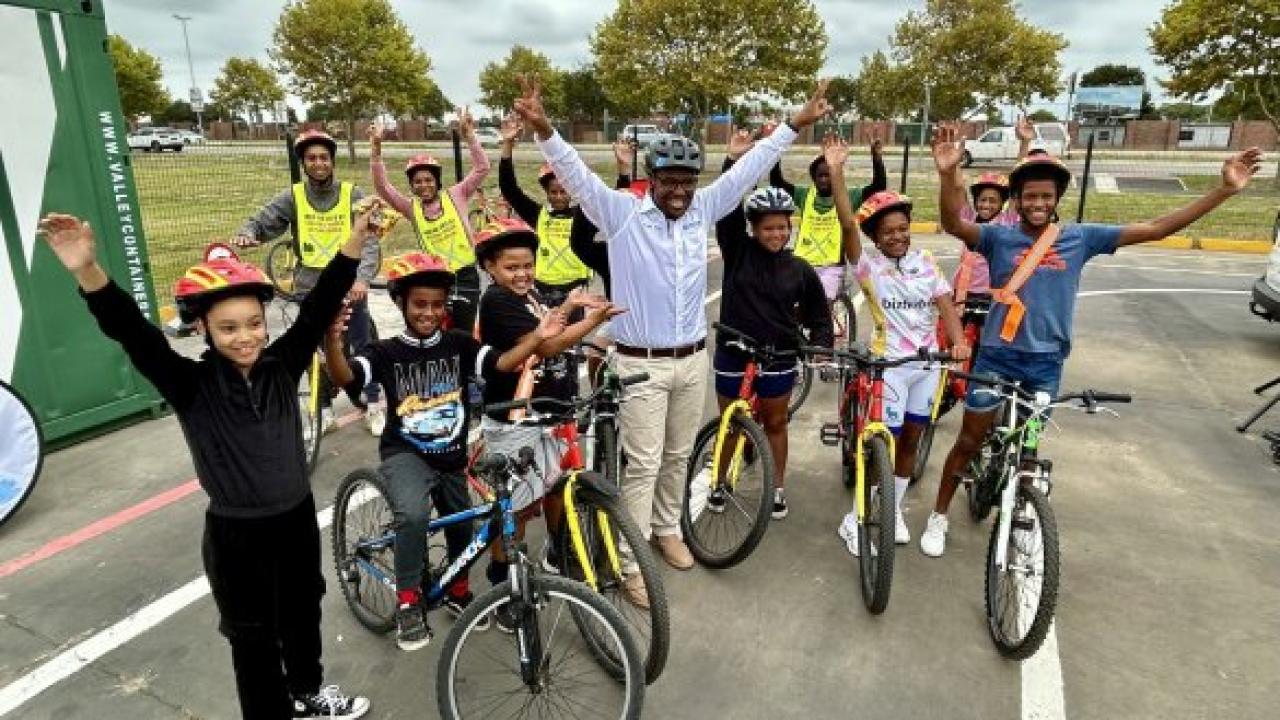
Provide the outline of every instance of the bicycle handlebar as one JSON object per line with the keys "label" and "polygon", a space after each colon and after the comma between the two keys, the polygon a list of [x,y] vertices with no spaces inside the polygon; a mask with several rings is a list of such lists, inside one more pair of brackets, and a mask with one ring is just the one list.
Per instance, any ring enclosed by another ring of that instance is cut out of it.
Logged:
{"label": "bicycle handlebar", "polygon": [[796,357],[801,353],[797,350],[777,350],[770,346],[763,346],[755,339],[743,332],[718,322],[713,322],[712,327],[720,334],[725,334],[735,337],[728,344],[736,347],[749,354],[765,360],[788,359]]}
{"label": "bicycle handlebar", "polygon": [[[1080,391],[1061,395],[1051,400],[1050,404],[1062,404],[1080,400],[1086,409],[1092,412],[1099,404],[1110,403],[1132,403],[1132,394],[1087,389]],[[991,376],[978,375],[952,370],[952,376],[1003,390],[1025,401],[1033,401],[1036,394],[1023,389],[1019,384]]]}
{"label": "bicycle handlebar", "polygon": [[[581,408],[590,406],[605,389],[602,387],[583,397],[578,397],[568,400],[543,396],[519,399],[483,405],[484,414],[497,413],[519,409],[534,413],[540,412],[533,405],[548,406],[553,406],[564,410],[567,415]],[[620,383],[624,387],[648,381],[650,376],[647,372],[643,372],[618,379]],[[555,412],[548,413],[544,411],[539,414],[554,416]]]}
{"label": "bicycle handlebar", "polygon": [[948,351],[929,351],[922,348],[916,354],[894,359],[875,358],[864,345],[858,345],[851,349],[828,348],[819,346],[803,346],[800,351],[809,355],[829,355],[838,360],[850,362],[854,364],[884,368],[896,367],[913,362],[952,362],[954,359]]}

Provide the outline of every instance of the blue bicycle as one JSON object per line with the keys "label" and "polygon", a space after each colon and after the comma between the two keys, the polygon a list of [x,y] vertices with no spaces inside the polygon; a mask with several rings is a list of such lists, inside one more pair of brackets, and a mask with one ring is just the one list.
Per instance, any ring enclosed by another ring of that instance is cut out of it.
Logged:
{"label": "blue bicycle", "polygon": [[[512,505],[513,492],[533,474],[533,450],[525,447],[516,460],[495,453],[481,458],[471,469],[494,489],[495,500],[430,521],[427,536],[433,536],[450,526],[483,521],[469,545],[455,561],[437,569],[427,557],[429,584],[422,596],[428,610],[439,607],[451,582],[474,564],[491,544],[499,541],[510,562],[508,580],[479,595],[454,623],[446,639],[437,665],[437,699],[441,718],[552,717],[568,706],[598,718],[640,718],[645,680],[644,661],[619,612],[604,597],[580,582],[537,572],[517,534],[517,514]],[[382,477],[370,469],[350,473],[340,485],[334,507],[333,546],[337,575],[342,594],[359,622],[377,633],[393,628],[396,603],[393,551],[395,536],[393,516]],[[516,633],[486,632],[482,620],[498,612],[516,628]],[[591,643],[605,643],[617,665],[601,663]]]}

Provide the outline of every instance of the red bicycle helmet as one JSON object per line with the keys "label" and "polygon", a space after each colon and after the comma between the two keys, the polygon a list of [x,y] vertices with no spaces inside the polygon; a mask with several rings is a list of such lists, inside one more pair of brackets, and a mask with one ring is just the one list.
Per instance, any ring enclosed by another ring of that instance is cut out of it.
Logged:
{"label": "red bicycle helmet", "polygon": [[387,264],[388,292],[394,302],[411,288],[417,286],[434,287],[448,289],[454,283],[454,273],[449,271],[444,260],[434,255],[419,251],[415,251],[391,258]]}
{"label": "red bicycle helmet", "polygon": [[275,290],[263,272],[253,265],[236,259],[226,258],[217,258],[197,264],[188,269],[176,283],[174,289],[175,302],[183,321],[189,323],[204,315],[214,303],[227,297],[242,295],[256,296],[263,303],[270,302]]}
{"label": "red bicycle helmet", "polygon": [[876,227],[885,214],[894,211],[904,212],[910,220],[913,203],[909,197],[894,191],[882,191],[874,194],[863,202],[855,215],[855,219],[863,233],[869,237],[873,236]]}
{"label": "red bicycle helmet", "polygon": [[322,130],[313,129],[304,131],[297,136],[293,144],[294,153],[299,160],[302,159],[306,149],[313,144],[322,144],[328,149],[331,158],[336,157],[337,147],[336,141],[327,133]]}
{"label": "red bicycle helmet", "polygon": [[1009,182],[1008,178],[1004,175],[992,172],[985,172],[980,175],[969,187],[971,194],[976,198],[981,191],[988,188],[994,189],[1001,195],[1002,199],[1007,200],[1010,194]]}
{"label": "red bicycle helmet", "polygon": [[474,251],[477,259],[482,263],[489,261],[501,250],[512,247],[526,247],[536,253],[539,243],[539,237],[527,224],[516,218],[498,218],[491,221],[477,232],[474,239]]}
{"label": "red bicycle helmet", "polygon": [[1038,155],[1030,155],[1017,164],[1009,174],[1009,183],[1013,195],[1020,195],[1022,188],[1026,181],[1040,179],[1049,179],[1054,181],[1057,188],[1059,197],[1064,195],[1071,181],[1072,173],[1060,159],[1046,153]]}
{"label": "red bicycle helmet", "polygon": [[432,154],[423,153],[412,156],[407,162],[404,169],[407,178],[411,181],[415,172],[422,169],[426,169],[434,175],[439,183],[440,174],[442,167],[439,161]]}

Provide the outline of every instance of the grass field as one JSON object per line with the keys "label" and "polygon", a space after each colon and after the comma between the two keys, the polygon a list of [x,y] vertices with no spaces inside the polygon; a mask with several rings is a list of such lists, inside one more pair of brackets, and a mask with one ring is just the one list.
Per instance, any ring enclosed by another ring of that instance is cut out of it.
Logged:
{"label": "grass field", "polygon": [[[154,285],[161,301],[167,299],[174,281],[185,268],[197,261],[208,242],[229,239],[266,201],[289,186],[289,170],[285,155],[265,147],[217,146],[193,152],[133,155],[133,166],[141,203]],[[1245,194],[1233,199],[1209,216],[1187,228],[1185,236],[1267,240],[1279,202],[1274,184],[1261,179]],[[1216,176],[1182,176],[1187,192],[1106,194],[1091,192],[1086,202],[1086,222],[1124,223],[1151,218],[1183,205],[1216,182]],[[915,220],[936,220],[938,183],[930,158],[920,155],[913,156],[906,189],[916,202]],[[540,160],[531,152],[517,153],[517,172],[523,188],[536,198],[540,193],[535,176]],[[340,153],[338,176],[373,192],[366,158],[361,158],[353,165]],[[401,222],[384,245],[384,256],[414,248],[414,238],[407,222]],[[784,170],[792,182],[805,181],[810,155],[797,150],[785,156]],[[612,159],[604,152],[587,153],[589,165],[611,185],[615,172]],[[850,185],[860,185],[870,181],[869,160],[864,153],[851,159]],[[1064,221],[1075,221],[1080,189],[1073,188],[1059,210]],[[888,157],[890,189],[900,189],[901,155]],[[489,150],[494,167],[484,185],[490,198],[497,198],[497,151]],[[708,160],[704,183],[719,175],[720,155],[713,153]],[[261,263],[267,246],[247,253],[248,260]],[[404,189],[403,176],[393,169],[390,176]],[[396,169],[398,153],[390,154],[388,165]]]}

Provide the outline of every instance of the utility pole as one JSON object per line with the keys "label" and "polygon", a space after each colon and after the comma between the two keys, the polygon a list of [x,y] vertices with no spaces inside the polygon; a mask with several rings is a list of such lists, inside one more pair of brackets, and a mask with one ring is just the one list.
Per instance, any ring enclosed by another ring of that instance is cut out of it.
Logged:
{"label": "utility pole", "polygon": [[183,32],[189,71],[190,81],[189,101],[196,116],[197,130],[203,135],[202,113],[203,109],[203,98],[196,84],[187,27],[187,22],[191,20],[191,16],[183,16],[176,13],[171,16],[181,23]]}
{"label": "utility pole", "polygon": [[926,83],[924,87],[925,92],[921,131],[920,137],[922,145],[928,142],[929,132],[928,128],[931,102],[931,89],[930,85]]}

